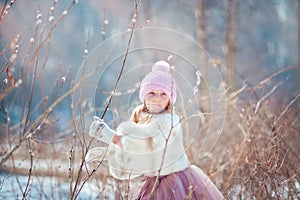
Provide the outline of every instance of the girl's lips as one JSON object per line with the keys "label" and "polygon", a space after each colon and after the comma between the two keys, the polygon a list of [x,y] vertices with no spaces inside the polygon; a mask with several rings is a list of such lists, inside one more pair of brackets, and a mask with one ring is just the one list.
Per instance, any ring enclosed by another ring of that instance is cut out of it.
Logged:
{"label": "girl's lips", "polygon": [[152,104],[149,106],[157,107],[161,107],[161,105],[159,104]]}
{"label": "girl's lips", "polygon": [[152,112],[156,112],[161,110],[161,106],[157,104],[150,104],[152,105],[148,105],[148,109]]}

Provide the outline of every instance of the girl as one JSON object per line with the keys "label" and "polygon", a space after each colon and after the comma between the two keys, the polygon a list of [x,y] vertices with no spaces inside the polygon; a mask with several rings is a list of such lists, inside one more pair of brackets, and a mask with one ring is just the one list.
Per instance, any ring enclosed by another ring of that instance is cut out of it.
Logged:
{"label": "girl", "polygon": [[[109,144],[108,152],[106,155],[109,165],[109,170],[112,176],[118,179],[132,179],[141,175],[145,175],[145,181],[143,186],[133,195],[132,199],[177,199],[181,200],[186,199],[223,199],[222,194],[200,168],[190,164],[183,144],[183,135],[179,117],[173,110],[173,105],[176,100],[176,87],[169,64],[164,61],[159,61],[152,66],[152,71],[142,80],[139,95],[140,99],[143,104],[137,107],[132,113],[131,120],[121,123],[115,132],[111,129],[101,120],[96,116],[89,130],[89,135]],[[99,148],[90,151],[88,161],[98,156]]]}

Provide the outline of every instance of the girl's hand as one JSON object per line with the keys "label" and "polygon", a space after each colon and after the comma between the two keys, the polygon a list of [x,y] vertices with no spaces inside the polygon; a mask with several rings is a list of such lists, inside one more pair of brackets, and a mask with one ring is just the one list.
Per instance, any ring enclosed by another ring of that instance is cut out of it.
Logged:
{"label": "girl's hand", "polygon": [[112,143],[113,143],[117,145],[121,148],[122,148],[122,143],[121,142],[122,136],[116,135],[112,138]]}
{"label": "girl's hand", "polygon": [[112,138],[116,135],[116,132],[109,127],[103,120],[96,116],[94,116],[94,118],[93,122],[92,122],[89,130],[89,134],[91,137],[95,137],[95,138],[108,144],[109,144],[112,142]]}
{"label": "girl's hand", "polygon": [[104,124],[103,120],[96,116],[94,116],[94,119],[92,123],[91,124],[89,131],[89,135],[92,137],[96,137],[97,139],[101,139],[102,137],[102,133],[104,126],[105,128],[105,122]]}

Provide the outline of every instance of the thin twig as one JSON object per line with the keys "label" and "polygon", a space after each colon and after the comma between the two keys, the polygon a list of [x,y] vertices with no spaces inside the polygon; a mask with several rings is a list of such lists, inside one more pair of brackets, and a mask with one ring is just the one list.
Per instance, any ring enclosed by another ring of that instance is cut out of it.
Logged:
{"label": "thin twig", "polygon": [[[55,29],[57,26],[62,20],[70,10],[76,2],[74,0],[69,6],[58,18],[55,23],[51,26],[49,31],[44,40],[42,40],[33,53],[33,55],[30,60],[25,69],[24,73],[21,75],[20,80],[23,80],[24,78],[27,74],[29,70],[29,69],[36,58],[36,56],[38,53],[47,42],[50,37],[51,37],[52,33]],[[1,101],[10,93],[19,86],[17,85],[16,85],[6,89],[5,91],[0,94],[0,101]]]}
{"label": "thin twig", "polygon": [[[39,58],[39,52],[36,52],[36,57],[35,55],[36,61],[34,67],[32,80],[31,85],[29,99],[28,103],[26,107],[27,109],[25,117],[25,122],[23,126],[23,129],[21,133],[20,137],[25,133],[27,124],[29,119],[29,116],[31,108],[32,100],[34,92],[35,87],[35,83],[37,70]],[[42,31],[39,38],[42,38],[44,32]],[[39,40],[38,44],[40,42]]]}
{"label": "thin twig", "polygon": [[29,187],[31,179],[33,166],[33,160],[34,154],[33,156],[32,150],[29,150],[30,160],[30,165],[29,172],[26,185],[25,190],[24,190],[22,199],[25,200],[27,197],[29,191]]}
{"label": "thin twig", "polygon": [[293,66],[289,66],[287,67],[282,69],[272,74],[258,83],[258,84],[253,87],[245,103],[244,107],[246,107],[249,103],[250,100],[252,96],[255,92],[256,90],[260,89],[260,88],[271,80],[278,75],[286,71],[297,68],[298,67]]}
{"label": "thin twig", "polygon": [[134,16],[132,20],[131,26],[131,30],[127,46],[125,53],[125,54],[119,74],[116,81],[111,95],[110,96],[104,111],[101,117],[101,119],[103,119],[109,107],[113,97],[115,93],[119,82],[123,72],[127,58],[131,42],[131,40],[132,40],[135,28],[136,20],[139,9],[140,4],[141,4],[142,0],[140,0],[138,5],[137,3],[136,6],[136,8]]}
{"label": "thin twig", "polygon": [[[159,171],[158,169],[158,174],[156,176],[155,181],[152,188],[150,193],[149,195],[149,199],[152,199],[155,191],[158,184],[159,177],[162,169],[163,167],[164,161],[166,154],[166,152],[170,137],[171,137],[172,131],[174,127],[173,116],[173,111],[171,114],[171,120],[170,129],[167,138],[166,137],[165,142],[163,150],[162,158],[160,164]],[[170,71],[172,77],[173,75],[173,61],[172,56],[169,56],[168,61],[169,59],[169,64],[171,68]],[[171,89],[172,88],[175,86],[171,85]],[[173,82],[172,83],[173,85]]]}
{"label": "thin twig", "polygon": [[276,125],[279,121],[286,113],[290,108],[298,99],[300,97],[300,93],[291,101],[290,102],[281,113],[275,122],[274,125]]}
{"label": "thin twig", "polygon": [[11,8],[16,1],[17,0],[11,0],[9,4],[7,6],[7,0],[5,0],[5,2],[3,4],[2,11],[1,9],[0,22],[1,22],[8,13]]}
{"label": "thin twig", "polygon": [[[141,5],[141,0],[140,1],[138,5],[136,5],[136,7],[134,17],[131,24],[131,30],[127,46],[121,68],[116,81],[112,92],[107,103],[103,113],[102,114],[101,119],[103,119],[108,110],[109,107],[115,92],[116,92],[117,87],[123,72],[127,58],[129,50],[133,36],[135,28],[137,14],[138,14],[140,3]],[[83,166],[85,165],[85,158],[91,145],[92,145],[94,138],[92,138],[86,148],[85,152],[83,152],[82,160],[77,177],[73,191],[70,197],[70,199],[76,199],[78,196],[83,186],[86,182],[91,176],[88,176],[83,182],[80,187],[79,186],[79,180],[81,179],[81,175],[83,170]],[[75,193],[75,191],[76,193],[78,186],[79,187],[79,189],[76,195]]]}
{"label": "thin twig", "polygon": [[77,194],[76,194],[74,199],[77,199],[78,196],[83,188],[83,187],[88,180],[96,173],[102,164],[105,158],[108,151],[108,148],[106,148],[106,150],[102,158],[97,165],[96,168],[93,169],[91,173],[88,173],[88,175],[82,182],[82,183],[79,188]]}
{"label": "thin twig", "polygon": [[276,91],[278,84],[276,84],[272,89],[259,100],[256,105],[254,113],[257,113],[259,108],[260,108],[261,103],[263,102]]}
{"label": "thin twig", "polygon": [[0,166],[15,152],[26,139],[32,135],[34,135],[36,132],[37,127],[41,126],[45,121],[48,117],[49,115],[57,105],[79,88],[80,84],[78,82],[73,88],[68,91],[63,95],[55,101],[35,120],[30,127],[23,135],[23,136],[13,148],[4,154],[1,158],[0,162]]}

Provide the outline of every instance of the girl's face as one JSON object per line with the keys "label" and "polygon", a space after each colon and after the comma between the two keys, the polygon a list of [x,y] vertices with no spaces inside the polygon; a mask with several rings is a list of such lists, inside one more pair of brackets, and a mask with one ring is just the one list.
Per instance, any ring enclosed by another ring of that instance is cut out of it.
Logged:
{"label": "girl's face", "polygon": [[162,112],[165,111],[170,101],[170,100],[167,94],[161,90],[153,90],[146,94],[144,99],[145,99],[146,106],[149,111],[154,114],[157,114]]}

